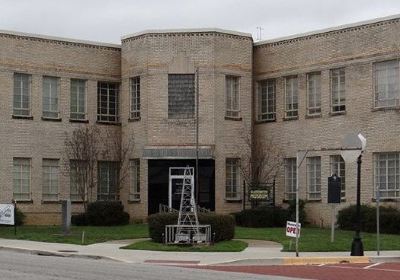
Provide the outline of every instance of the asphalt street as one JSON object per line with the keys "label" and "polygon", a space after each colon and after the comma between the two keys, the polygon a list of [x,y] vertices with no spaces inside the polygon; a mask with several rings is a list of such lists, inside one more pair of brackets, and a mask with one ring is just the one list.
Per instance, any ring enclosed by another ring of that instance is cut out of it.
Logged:
{"label": "asphalt street", "polygon": [[62,280],[73,279],[98,280],[105,279],[109,280],[130,279],[157,280],[155,279],[176,280],[195,280],[199,279],[216,280],[220,280],[227,279],[231,280],[248,279],[253,280],[264,279],[279,279],[283,280],[296,279],[284,277],[248,274],[243,273],[225,272],[187,268],[154,265],[152,264],[129,264],[115,261],[95,260],[78,258],[47,256],[43,256],[7,251],[0,251],[0,279],[4,279],[23,280],[27,279],[32,280]]}

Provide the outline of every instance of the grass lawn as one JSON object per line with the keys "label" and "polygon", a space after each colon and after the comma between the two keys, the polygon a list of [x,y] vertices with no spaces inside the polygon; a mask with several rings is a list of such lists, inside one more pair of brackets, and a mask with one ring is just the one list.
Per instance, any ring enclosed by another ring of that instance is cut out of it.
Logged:
{"label": "grass lawn", "polygon": [[14,235],[14,228],[2,226],[0,228],[0,238],[17,239],[50,242],[64,243],[77,244],[81,244],[82,236],[82,232],[85,232],[85,244],[90,244],[108,241],[109,240],[117,240],[143,238],[148,237],[148,228],[146,224],[137,224],[133,225],[106,227],[83,226],[81,227],[71,226],[71,235],[67,236],[62,235],[61,226],[25,226],[17,227],[17,236]]}
{"label": "grass lawn", "polygon": [[[299,251],[307,252],[328,251],[350,251],[354,233],[353,231],[349,231],[335,230],[335,241],[331,244],[330,239],[331,229],[309,228],[301,228],[301,235],[299,241]],[[268,240],[280,243],[284,246],[283,251],[295,251],[295,239],[293,239],[291,250],[289,250],[290,238],[285,236],[285,228],[250,228],[236,227],[235,238],[246,239]],[[380,246],[381,250],[400,250],[400,235],[380,234]],[[371,251],[376,250],[376,234],[362,232],[361,235],[365,251]]]}
{"label": "grass lawn", "polygon": [[196,246],[174,245],[168,245],[152,242],[154,241],[145,240],[147,241],[140,241],[121,248],[124,249],[145,250],[158,251],[167,251],[190,252],[238,252],[242,251],[247,247],[247,243],[239,240],[224,241],[216,243],[212,246],[202,245]]}

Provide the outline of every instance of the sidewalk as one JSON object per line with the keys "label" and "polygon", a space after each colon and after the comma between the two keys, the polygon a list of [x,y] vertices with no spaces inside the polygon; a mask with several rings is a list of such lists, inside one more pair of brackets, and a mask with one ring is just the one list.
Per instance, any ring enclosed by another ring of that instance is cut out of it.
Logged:
{"label": "sidewalk", "polygon": [[0,249],[27,252],[34,254],[49,255],[54,255],[68,257],[78,257],[100,259],[105,259],[130,263],[147,263],[187,265],[262,265],[285,264],[310,264],[329,263],[352,262],[374,262],[395,261],[400,262],[400,251],[382,251],[379,258],[375,251],[371,251],[365,252],[365,257],[349,257],[350,252],[310,252],[304,253],[300,252],[300,257],[296,258],[294,252],[281,252],[282,248],[280,244],[266,241],[251,241],[247,240],[250,246],[241,252],[202,253],[198,252],[166,252],[118,249],[133,242],[133,240],[114,241],[83,246],[79,245],[54,243],[48,243],[22,240],[0,239]]}

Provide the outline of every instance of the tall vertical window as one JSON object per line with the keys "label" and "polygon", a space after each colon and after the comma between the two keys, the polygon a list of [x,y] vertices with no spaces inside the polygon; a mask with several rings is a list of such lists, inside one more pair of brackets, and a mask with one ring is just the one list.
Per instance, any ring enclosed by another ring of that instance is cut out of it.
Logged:
{"label": "tall vertical window", "polygon": [[43,94],[42,98],[43,112],[43,117],[48,118],[58,118],[59,116],[59,79],[55,77],[43,77]]}
{"label": "tall vertical window", "polygon": [[308,115],[316,115],[321,113],[321,73],[311,73],[307,74],[307,86],[308,106]]}
{"label": "tall vertical window", "polygon": [[141,108],[140,99],[140,77],[138,76],[130,79],[131,85],[131,91],[130,110],[130,118],[133,119],[139,119],[140,117],[140,106]]}
{"label": "tall vertical window", "polygon": [[59,160],[55,159],[43,159],[42,166],[43,175],[42,176],[42,197],[43,201],[56,201],[58,200],[59,190],[59,178],[58,180],[59,172]]}
{"label": "tall vertical window", "polygon": [[375,172],[374,177],[375,185],[375,189],[379,191],[379,194],[381,198],[395,199],[400,197],[400,153],[396,152],[397,153],[379,153],[375,155]]}
{"label": "tall vertical window", "polygon": [[70,119],[77,120],[85,120],[86,118],[86,81],[84,80],[75,79],[71,79],[70,92]]}
{"label": "tall vertical window", "polygon": [[298,80],[297,76],[291,76],[285,78],[285,117],[288,118],[297,118],[298,116]]}
{"label": "tall vertical window", "polygon": [[168,119],[189,119],[194,117],[195,105],[195,74],[168,74]]}
{"label": "tall vertical window", "polygon": [[130,178],[131,180],[130,185],[130,189],[129,200],[135,201],[136,200],[140,200],[140,160],[138,159],[133,159],[135,160],[130,160]]}
{"label": "tall vertical window", "polygon": [[227,117],[238,118],[240,115],[239,94],[239,77],[235,76],[226,76],[226,83],[225,81],[226,87],[226,115]]}
{"label": "tall vertical window", "polygon": [[394,60],[390,61],[387,61],[374,64],[375,84],[375,107],[392,107],[400,105],[400,89],[399,64],[399,60]]}
{"label": "tall vertical window", "polygon": [[87,189],[85,183],[86,176],[88,175],[87,163],[86,161],[76,160],[71,160],[70,163],[70,197],[71,201],[82,201],[83,199],[87,199]]}
{"label": "tall vertical window", "polygon": [[116,123],[119,121],[119,85],[116,83],[98,82],[98,106],[97,119],[98,121]]}
{"label": "tall vertical window", "polygon": [[336,175],[341,178],[341,198],[345,198],[346,183],[345,168],[345,163],[343,159],[340,155],[333,155],[329,157],[331,158],[330,159],[331,175],[337,174]]}
{"label": "tall vertical window", "polygon": [[297,173],[296,158],[288,158],[286,159],[285,160],[285,199],[290,200],[295,199],[296,197],[296,187]]}
{"label": "tall vertical window", "polygon": [[275,120],[276,110],[276,79],[268,79],[270,80],[260,81],[258,89],[258,120],[262,121],[263,120]]}
{"label": "tall vertical window", "polygon": [[14,158],[13,161],[13,198],[18,201],[26,201],[31,199],[31,192],[30,188],[31,184],[31,159],[27,158]]}
{"label": "tall vertical window", "polygon": [[342,112],[346,111],[345,100],[346,102],[345,93],[345,71],[344,67],[339,69],[335,69],[331,70],[331,111],[334,112]]}
{"label": "tall vertical window", "polygon": [[240,199],[240,176],[239,163],[240,163],[239,159],[235,158],[227,158],[226,161],[226,198],[229,199]]}
{"label": "tall vertical window", "polygon": [[321,158],[319,157],[311,157],[307,158],[307,178],[308,194],[308,198],[311,200],[317,200],[321,199]]}
{"label": "tall vertical window", "polygon": [[119,166],[118,162],[106,161],[99,161],[98,164],[98,181],[97,200],[118,200],[119,174]]}
{"label": "tall vertical window", "polygon": [[31,112],[30,113],[31,85],[31,75],[18,73],[14,73],[14,82],[13,105],[13,115],[18,116],[30,116]]}

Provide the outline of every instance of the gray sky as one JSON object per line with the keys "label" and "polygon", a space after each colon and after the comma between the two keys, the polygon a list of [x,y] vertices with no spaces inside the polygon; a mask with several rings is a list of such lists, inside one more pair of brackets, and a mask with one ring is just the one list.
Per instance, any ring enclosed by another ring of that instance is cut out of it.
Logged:
{"label": "gray sky", "polygon": [[8,0],[0,0],[0,29],[88,40],[116,43],[120,43],[121,36],[149,29],[184,28],[198,28],[215,27],[251,33],[256,40],[258,26],[263,28],[262,33],[263,40],[299,33],[396,14],[400,14],[400,0],[273,0],[153,0]]}

